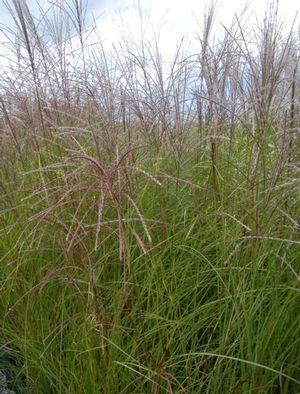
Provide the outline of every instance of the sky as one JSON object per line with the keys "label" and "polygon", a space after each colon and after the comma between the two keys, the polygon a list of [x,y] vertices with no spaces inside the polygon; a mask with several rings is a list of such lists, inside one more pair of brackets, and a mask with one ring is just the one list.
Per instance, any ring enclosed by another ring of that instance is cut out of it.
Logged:
{"label": "sky", "polygon": [[[115,42],[122,34],[118,28],[123,24],[119,21],[124,21],[134,36],[139,30],[140,21],[137,9],[139,4],[144,15],[145,25],[145,30],[148,30],[150,35],[152,30],[158,31],[158,26],[160,29],[160,47],[163,54],[167,57],[171,57],[179,41],[184,37],[186,42],[192,49],[197,47],[198,43],[194,39],[201,24],[209,2],[206,0],[140,0],[139,2],[131,0],[91,0],[89,4],[89,10],[91,10],[99,22],[98,26],[104,41],[110,43],[114,38]],[[218,0],[216,4],[215,32],[223,30],[220,23],[229,26],[235,13],[240,14],[246,7],[246,0]],[[266,9],[268,5],[268,0],[253,0],[248,2],[248,7],[243,21],[248,25],[257,23],[257,19],[263,18]],[[288,31],[300,7],[300,1],[294,0],[280,0],[279,14],[285,22],[285,29]],[[296,19],[298,24],[299,18]]]}
{"label": "sky", "polygon": [[[115,43],[121,39],[123,28],[126,24],[128,31],[134,36],[138,36],[140,29],[140,24],[138,10],[139,6],[142,11],[144,22],[144,28],[150,37],[153,30],[156,31],[160,30],[160,47],[162,52],[168,56],[175,48],[178,42],[184,37],[187,43],[193,42],[196,35],[196,30],[200,28],[196,23],[202,21],[208,3],[207,0],[94,0],[89,0],[87,4],[87,22],[92,22],[92,14],[97,23],[97,27],[104,45],[109,45],[113,42]],[[217,3],[217,13],[215,23],[215,31],[221,30],[221,22],[228,26],[233,18],[234,13],[240,14],[246,4],[246,0],[219,0]],[[253,0],[248,2],[248,8],[244,20],[248,26],[256,22],[255,14],[260,20],[263,16],[269,0]],[[296,0],[280,0],[279,14],[285,21],[285,29],[288,30],[295,15],[300,8]],[[9,26],[10,22],[6,8],[2,0],[0,0],[0,22]],[[38,11],[36,0],[27,0],[27,4],[33,13],[37,13]],[[45,11],[48,0],[38,0]],[[296,23],[299,24],[299,16]]]}

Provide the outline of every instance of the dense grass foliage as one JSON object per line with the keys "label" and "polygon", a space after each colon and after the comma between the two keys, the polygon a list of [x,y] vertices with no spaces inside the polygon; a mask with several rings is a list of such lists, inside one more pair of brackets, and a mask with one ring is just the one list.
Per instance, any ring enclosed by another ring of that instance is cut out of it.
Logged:
{"label": "dense grass foliage", "polygon": [[[71,157],[67,148],[73,142],[66,139],[58,144],[48,143],[38,155],[29,155],[25,164],[2,163],[1,184],[6,187],[1,196],[1,337],[3,357],[1,369],[11,371],[12,379],[21,391],[42,393],[57,392],[190,392],[297,392],[299,337],[297,313],[299,306],[299,277],[295,271],[300,255],[300,244],[293,218],[299,217],[298,191],[288,193],[289,215],[286,210],[284,178],[270,198],[262,188],[257,207],[252,205],[246,177],[250,141],[241,134],[237,139],[234,152],[228,157],[228,141],[219,146],[218,193],[212,187],[210,157],[204,154],[200,159],[192,148],[186,151],[181,163],[179,176],[171,158],[165,153],[160,160],[154,149],[144,147],[136,151],[135,165],[142,170],[131,175],[131,193],[138,202],[138,209],[151,238],[151,243],[146,237],[137,211],[129,200],[120,202],[124,219],[128,225],[125,232],[125,254],[122,262],[119,257],[118,215],[110,203],[104,208],[97,249],[94,249],[97,217],[97,182],[89,165]],[[258,238],[253,238],[253,212],[257,210],[260,224]],[[270,151],[267,156],[268,168],[273,166],[274,152]],[[139,234],[145,251],[138,244],[131,230]],[[83,145],[96,155],[86,139]],[[52,207],[46,214],[39,214],[46,207]],[[272,180],[266,180],[267,191]]]}
{"label": "dense grass foliage", "polygon": [[[14,19],[14,28],[3,29],[11,55],[9,72],[0,75],[0,370],[5,375],[8,387],[18,393],[271,393],[296,393],[300,391],[299,296],[300,227],[299,180],[299,103],[298,39],[295,33],[283,34],[274,3],[253,37],[238,17],[218,42],[211,39],[213,7],[204,19],[203,30],[199,37],[199,54],[190,56],[180,46],[171,65],[163,62],[157,42],[143,40],[135,47],[130,40],[122,42],[120,50],[107,54],[101,45],[89,47],[83,18],[84,9],[82,1],[53,2],[49,11],[37,21],[23,1],[5,2]],[[77,40],[77,62],[68,47]]]}

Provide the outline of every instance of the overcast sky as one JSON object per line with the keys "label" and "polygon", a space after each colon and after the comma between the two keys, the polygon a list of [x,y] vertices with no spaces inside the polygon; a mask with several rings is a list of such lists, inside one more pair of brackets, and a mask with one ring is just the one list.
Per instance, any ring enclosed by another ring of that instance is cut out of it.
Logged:
{"label": "overcast sky", "polygon": [[[202,21],[205,10],[208,3],[206,0],[140,0],[139,3],[144,15],[147,15],[144,20],[144,25],[148,32],[161,26],[161,49],[165,52],[171,52],[177,43],[182,37],[186,37],[188,42],[196,36],[197,24],[196,20]],[[93,14],[97,22],[101,36],[105,43],[117,42],[121,36],[120,26],[122,19],[132,34],[138,34],[139,30],[138,5],[138,1],[132,0],[88,0],[87,17]],[[230,24],[234,13],[240,14],[246,5],[246,1],[240,0],[219,0],[217,3],[217,15],[215,23],[215,31],[217,31],[221,21],[226,25]],[[253,0],[248,2],[249,5],[245,21],[249,26],[255,22],[254,13],[261,19],[268,4],[268,0]],[[286,30],[290,25],[299,7],[297,0],[280,0],[280,15],[286,22]],[[9,24],[8,14],[2,0],[0,0],[0,23]],[[30,9],[33,13],[37,12],[38,8],[35,0],[27,0]],[[43,5],[43,9],[46,9],[47,0],[39,0],[39,3]],[[87,20],[92,22],[92,17]]]}

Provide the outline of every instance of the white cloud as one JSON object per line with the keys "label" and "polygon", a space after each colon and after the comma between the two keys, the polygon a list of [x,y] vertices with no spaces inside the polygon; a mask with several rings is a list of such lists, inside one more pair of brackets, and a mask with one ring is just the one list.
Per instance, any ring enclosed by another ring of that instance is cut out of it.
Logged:
{"label": "white cloud", "polygon": [[[193,41],[199,28],[196,21],[202,23],[204,14],[208,4],[207,0],[140,0],[139,2],[131,0],[103,0],[100,5],[92,10],[96,16],[99,16],[98,24],[98,28],[105,45],[120,41],[124,31],[124,24],[129,32],[138,39],[140,35],[140,22],[138,8],[142,9],[143,21],[143,28],[147,38],[150,39],[153,31],[160,32],[160,46],[163,53],[167,57],[174,52],[177,43],[185,36],[187,42],[192,41],[192,47],[196,47]],[[216,3],[215,32],[221,31],[221,22],[227,26],[230,24],[235,13],[240,14],[245,7],[246,2],[238,0],[221,0]],[[244,21],[249,26],[256,22],[256,16],[261,20],[269,3],[269,0],[253,0],[248,6]],[[285,31],[289,29],[299,7],[294,0],[282,0],[279,7],[279,16],[285,20]]]}

